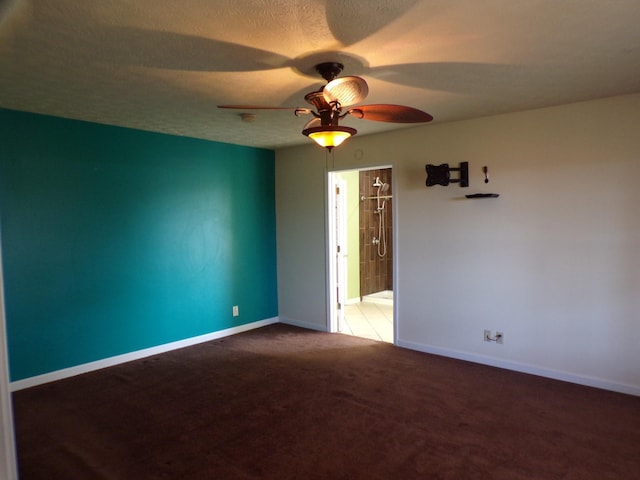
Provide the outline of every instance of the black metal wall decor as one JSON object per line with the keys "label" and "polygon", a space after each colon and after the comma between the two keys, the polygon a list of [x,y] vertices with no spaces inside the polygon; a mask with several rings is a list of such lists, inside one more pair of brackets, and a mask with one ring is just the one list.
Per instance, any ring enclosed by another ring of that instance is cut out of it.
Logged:
{"label": "black metal wall decor", "polygon": [[[447,186],[451,183],[459,183],[461,187],[469,187],[468,166],[468,162],[461,162],[459,168],[453,168],[449,167],[449,164],[434,165],[428,164],[425,166],[427,174],[426,185],[428,187],[436,185],[440,185]],[[451,179],[449,174],[453,171],[459,171],[459,178]]]}
{"label": "black metal wall decor", "polygon": [[[464,196],[469,199],[490,198],[498,198],[500,194],[494,193],[478,193],[474,194],[468,194]],[[488,170],[488,166],[483,166],[482,170],[484,175],[484,183],[487,184],[489,183]]]}

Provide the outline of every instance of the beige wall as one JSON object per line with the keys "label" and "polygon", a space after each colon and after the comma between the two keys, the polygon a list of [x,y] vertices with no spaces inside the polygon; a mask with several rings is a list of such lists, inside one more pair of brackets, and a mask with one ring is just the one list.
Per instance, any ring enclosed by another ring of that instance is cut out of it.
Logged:
{"label": "beige wall", "polygon": [[[326,165],[339,169],[394,164],[394,194],[397,339],[402,346],[640,395],[640,218],[640,134],[640,95],[632,95],[448,124],[434,124],[366,137],[355,137],[336,150],[333,160],[314,145],[279,150],[276,154],[276,171],[279,309],[280,320],[320,330],[326,329]],[[456,185],[425,188],[424,164],[457,163],[469,161],[471,186],[467,190]],[[505,332],[505,345],[483,342],[483,329]],[[466,200],[465,193],[498,192],[499,199]],[[491,182],[485,186],[481,168],[488,165]]]}

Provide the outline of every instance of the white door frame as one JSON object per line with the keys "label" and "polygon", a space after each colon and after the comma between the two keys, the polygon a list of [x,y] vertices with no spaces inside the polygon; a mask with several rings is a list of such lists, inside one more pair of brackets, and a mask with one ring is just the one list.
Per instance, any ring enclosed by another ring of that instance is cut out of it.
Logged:
{"label": "white door frame", "polygon": [[8,353],[6,335],[6,320],[4,304],[4,291],[2,261],[2,251],[0,246],[0,478],[5,478],[8,480],[18,480],[14,429],[11,398],[9,382]]}
{"label": "white door frame", "polygon": [[346,259],[348,255],[346,237],[346,204],[345,199],[346,183],[337,177],[336,172],[328,172],[328,218],[329,276],[328,280],[329,298],[329,306],[328,331],[333,333],[341,331],[344,324],[344,308],[346,300],[346,291],[347,287],[346,280]]}
{"label": "white door frame", "polygon": [[[327,277],[326,281],[328,294],[327,323],[327,330],[333,333],[338,331],[340,324],[344,322],[344,307],[346,299],[346,260],[348,256],[346,234],[346,199],[344,183],[341,187],[343,193],[341,197],[342,211],[341,219],[342,228],[337,228],[338,219],[336,218],[337,204],[335,189],[338,171],[327,171],[327,210],[326,214],[327,236]],[[393,293],[394,297],[393,308],[393,345],[397,344],[398,326],[397,283],[398,274],[397,269],[397,200],[395,196],[391,206],[393,212],[392,216],[393,248],[392,254],[393,272]],[[363,171],[389,168],[393,170],[393,165],[346,168],[344,171]],[[338,235],[336,230],[342,230],[343,238],[340,240],[343,246],[342,252],[337,252],[337,241]],[[396,176],[392,174],[392,192],[396,190]],[[338,293],[341,297],[341,309],[338,309]],[[334,279],[338,279],[340,275],[344,275],[338,281],[338,286]],[[339,272],[337,266],[342,265]]]}

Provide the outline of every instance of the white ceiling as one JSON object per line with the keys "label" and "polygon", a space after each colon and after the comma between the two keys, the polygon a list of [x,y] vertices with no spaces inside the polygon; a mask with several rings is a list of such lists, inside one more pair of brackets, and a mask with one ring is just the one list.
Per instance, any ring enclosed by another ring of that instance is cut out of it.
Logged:
{"label": "white ceiling", "polygon": [[[0,0],[0,107],[246,145],[273,148],[309,142],[300,132],[309,117],[296,118],[291,111],[258,111],[254,123],[242,122],[239,111],[217,109],[217,104],[252,104],[272,106],[305,106],[304,94],[323,85],[322,79],[312,70],[321,61],[339,61],[345,64],[343,75],[360,75],[368,81],[370,94],[364,103],[389,103],[413,106],[432,114],[438,123],[624,94],[640,92],[640,2],[636,0],[188,0]],[[342,122],[358,129],[360,135],[404,126],[349,118]]]}

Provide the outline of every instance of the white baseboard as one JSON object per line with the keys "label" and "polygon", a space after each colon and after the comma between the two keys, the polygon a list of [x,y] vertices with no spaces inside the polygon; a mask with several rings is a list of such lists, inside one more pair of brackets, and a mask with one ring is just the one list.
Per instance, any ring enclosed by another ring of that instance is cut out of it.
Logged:
{"label": "white baseboard", "polygon": [[23,389],[93,371],[131,361],[209,341],[251,330],[279,322],[278,316],[271,318],[215,332],[157,346],[104,359],[44,374],[16,381],[9,384],[10,391],[13,392]]}
{"label": "white baseboard", "polygon": [[[127,362],[221,338],[280,322],[285,324],[318,331],[327,331],[326,326],[308,323],[286,318],[273,317],[271,318],[203,335],[161,345],[76,366],[16,381],[9,384],[9,390],[12,392],[50,382],[101,369]],[[507,360],[407,341],[399,339],[396,344],[399,347],[472,362],[573,383],[617,392],[636,396],[640,396],[640,387],[604,379],[570,373]]]}
{"label": "white baseboard", "polygon": [[640,386],[633,385],[562,371],[554,370],[534,365],[500,359],[493,357],[486,356],[428,345],[402,340],[398,340],[397,346],[423,352],[472,362],[505,369],[530,374],[577,384],[636,396],[640,396]]}

